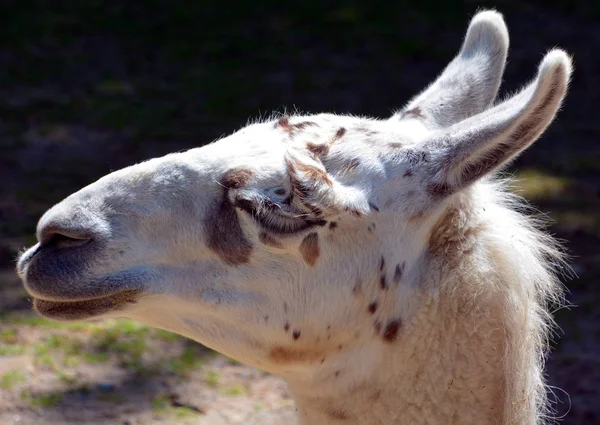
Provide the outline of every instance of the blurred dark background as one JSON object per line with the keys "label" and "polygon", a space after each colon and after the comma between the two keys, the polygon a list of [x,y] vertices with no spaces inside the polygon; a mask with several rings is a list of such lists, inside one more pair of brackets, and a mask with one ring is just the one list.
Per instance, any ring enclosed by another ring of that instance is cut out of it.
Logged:
{"label": "blurred dark background", "polygon": [[266,1],[236,2],[186,0],[172,1],[81,1],[3,0],[0,6],[0,267],[0,310],[5,314],[30,308],[12,271],[16,250],[33,242],[36,221],[46,209],[69,194],[109,172],[144,159],[206,144],[245,125],[248,120],[285,108],[309,112],[331,112],[386,117],[434,79],[459,48],[469,20],[477,10],[492,6],[504,14],[512,40],[502,94],[511,93],[533,77],[544,52],[555,45],[574,55],[575,71],[572,86],[563,110],[548,132],[510,168],[523,181],[519,189],[535,206],[555,221],[551,232],[566,241],[577,277],[566,282],[574,308],[556,312],[561,331],[546,371],[560,401],[556,407],[560,416],[570,409],[563,424],[600,424],[600,289],[596,283],[600,271],[600,124],[597,118],[600,94],[596,86],[600,69],[600,2],[559,0],[475,2],[395,1],[295,2]]}

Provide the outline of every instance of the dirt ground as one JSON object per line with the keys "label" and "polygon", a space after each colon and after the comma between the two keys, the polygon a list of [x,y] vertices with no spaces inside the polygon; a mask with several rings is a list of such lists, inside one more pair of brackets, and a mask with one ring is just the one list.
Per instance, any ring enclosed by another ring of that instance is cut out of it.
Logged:
{"label": "dirt ground", "polygon": [[[255,2],[228,9],[215,2],[183,1],[172,7],[168,2],[66,1],[55,7],[41,0],[22,2],[7,0],[0,5],[0,174],[0,424],[293,424],[294,406],[282,380],[233,362],[189,340],[127,321],[58,325],[36,317],[13,269],[18,250],[33,243],[35,224],[40,215],[56,201],[111,171],[147,158],[205,144],[244,125],[248,119],[285,107],[314,112],[326,111],[385,117],[433,79],[457,50],[469,18],[484,2],[444,2],[443,8],[433,0],[381,6],[374,2],[349,1],[335,7],[305,2],[296,6],[273,1]],[[546,369],[560,423],[569,425],[600,424],[600,211],[600,125],[597,119],[600,93],[594,86],[600,67],[600,6],[588,1],[507,1],[496,4],[510,26],[511,46],[503,93],[513,92],[533,76],[544,51],[558,45],[575,55],[575,75],[567,102],[552,128],[507,171],[521,179],[518,190],[554,222],[550,231],[565,241],[576,276],[565,280],[571,308],[555,312],[560,329]]]}

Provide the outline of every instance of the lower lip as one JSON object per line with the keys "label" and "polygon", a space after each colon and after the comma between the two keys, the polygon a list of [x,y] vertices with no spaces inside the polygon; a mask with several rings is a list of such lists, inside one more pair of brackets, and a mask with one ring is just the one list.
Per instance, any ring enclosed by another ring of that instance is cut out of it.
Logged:
{"label": "lower lip", "polygon": [[34,298],[33,304],[36,311],[43,316],[56,320],[68,321],[85,319],[120,310],[129,305],[136,303],[141,295],[139,291],[128,290],[110,296],[83,301],[49,301],[37,298]]}

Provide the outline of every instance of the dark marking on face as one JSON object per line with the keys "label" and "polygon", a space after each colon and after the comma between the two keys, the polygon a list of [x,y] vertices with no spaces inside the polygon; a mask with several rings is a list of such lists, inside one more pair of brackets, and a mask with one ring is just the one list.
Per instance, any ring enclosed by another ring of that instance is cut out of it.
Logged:
{"label": "dark marking on face", "polygon": [[346,207],[345,210],[354,216],[359,218],[362,217],[362,213],[359,210]]}
{"label": "dark marking on face", "polygon": [[383,271],[385,267],[385,260],[384,256],[381,256],[380,263],[379,271]]}
{"label": "dark marking on face", "polygon": [[394,278],[393,276],[394,283],[399,284],[400,280],[401,282],[402,277],[405,267],[405,263],[404,261],[401,265],[399,264],[396,265],[394,273]]}
{"label": "dark marking on face", "polygon": [[338,225],[337,222],[330,222],[329,225],[329,229],[332,230],[336,229]]}
{"label": "dark marking on face", "polygon": [[375,212],[379,212],[380,211],[378,206],[370,202],[369,201],[369,205],[371,209],[377,211]]}
{"label": "dark marking on face", "polygon": [[336,132],[334,138],[334,140],[337,140],[341,138],[345,135],[347,130],[343,127],[340,127]]}
{"label": "dark marking on face", "polygon": [[336,378],[339,377],[341,372],[339,371],[341,370],[336,370],[334,374],[334,375]]}
{"label": "dark marking on face", "polygon": [[266,316],[263,316],[264,321],[267,322],[268,322],[269,318],[269,315],[264,315]]}
{"label": "dark marking on face", "polygon": [[217,254],[224,262],[230,265],[238,265],[248,263],[253,246],[245,236],[240,225],[236,212],[229,198],[229,191],[232,189],[238,189],[247,183],[252,175],[251,171],[244,169],[232,169],[221,180],[222,192],[220,200],[210,208],[204,223],[204,230],[207,237],[207,247]]}
{"label": "dark marking on face", "polygon": [[299,339],[301,335],[301,331],[299,330],[294,330],[292,335],[294,340],[298,340]]}
{"label": "dark marking on face", "polygon": [[315,362],[323,358],[323,352],[315,349],[310,349],[294,348],[282,346],[274,346],[269,353],[270,360],[278,364],[307,363]]}
{"label": "dark marking on face", "polygon": [[382,290],[388,289],[387,288],[387,279],[385,274],[382,274],[380,277],[380,286]]}
{"label": "dark marking on face", "polygon": [[320,362],[320,364],[323,364],[325,362],[326,358],[324,357],[323,357]]}
{"label": "dark marking on face", "polygon": [[343,345],[341,344],[337,347],[339,352],[340,351],[341,351],[343,347]]}
{"label": "dark marking on face", "polygon": [[305,262],[310,266],[314,266],[320,254],[320,251],[318,235],[317,233],[311,233],[307,235],[301,243],[299,249],[302,256]]}
{"label": "dark marking on face", "polygon": [[304,173],[309,180],[316,182],[323,182],[330,186],[334,185],[325,171],[311,165],[305,164],[300,162],[296,164],[296,168],[300,171]]}
{"label": "dark marking on face", "polygon": [[289,323],[287,321],[284,326],[284,331],[287,332],[289,331],[290,327]]}
{"label": "dark marking on face", "polygon": [[373,301],[373,302],[369,304],[368,308],[368,312],[371,314],[373,314],[377,311],[378,307],[378,303],[377,301]]}
{"label": "dark marking on face", "polygon": [[400,319],[394,319],[387,323],[382,336],[384,341],[390,343],[394,342],[396,340],[398,332],[401,326],[401,322]]}
{"label": "dark marking on face", "polygon": [[267,233],[265,232],[260,232],[259,235],[259,239],[263,244],[276,248],[282,248],[283,246],[280,241],[276,239]]}

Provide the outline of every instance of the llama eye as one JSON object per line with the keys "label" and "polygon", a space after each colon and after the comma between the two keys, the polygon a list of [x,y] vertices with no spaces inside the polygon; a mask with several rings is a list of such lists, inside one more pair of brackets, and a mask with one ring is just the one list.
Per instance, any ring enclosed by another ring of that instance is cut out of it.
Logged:
{"label": "llama eye", "polygon": [[274,189],[274,194],[278,196],[284,196],[288,193],[287,192],[285,188],[279,188],[275,190]]}

